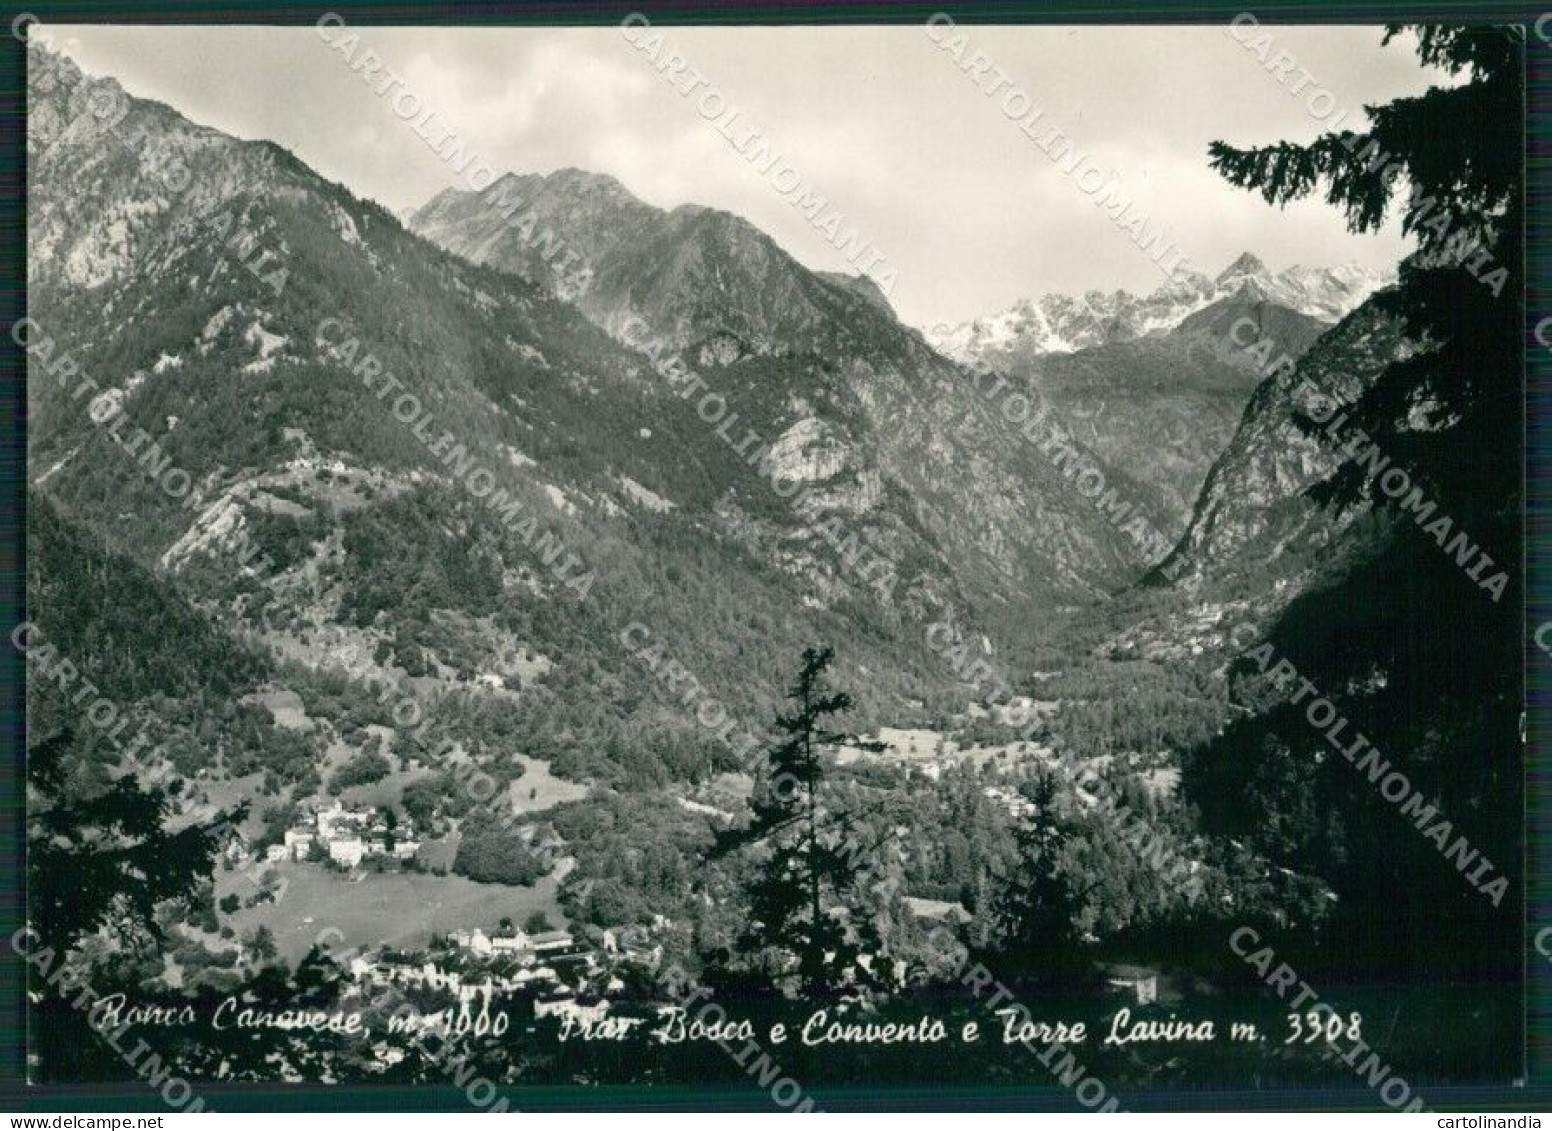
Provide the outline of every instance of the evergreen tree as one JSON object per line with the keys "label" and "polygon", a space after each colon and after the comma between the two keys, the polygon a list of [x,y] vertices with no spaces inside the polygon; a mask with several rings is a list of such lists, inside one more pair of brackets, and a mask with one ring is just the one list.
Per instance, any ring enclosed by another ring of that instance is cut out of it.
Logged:
{"label": "evergreen tree", "polygon": [[[1413,467],[1456,513],[1517,515],[1520,490],[1520,434],[1524,92],[1522,32],[1502,27],[1415,27],[1419,60],[1466,81],[1369,109],[1370,129],[1325,134],[1306,146],[1287,143],[1245,150],[1216,141],[1210,148],[1213,167],[1236,185],[1257,190],[1279,207],[1324,187],[1326,200],[1342,210],[1354,232],[1376,231],[1393,210],[1421,250],[1401,265],[1399,286],[1376,301],[1403,320],[1410,339],[1429,345],[1393,362],[1348,412],[1352,426],[1362,429],[1402,466]],[[1321,494],[1337,502],[1385,498],[1351,458]],[[1420,408],[1443,427],[1417,428],[1414,415]],[[1386,43],[1405,29],[1393,25],[1386,31]]]}
{"label": "evergreen tree", "polygon": [[266,965],[275,961],[278,956],[278,951],[273,934],[269,927],[261,924],[254,931],[249,940],[249,944],[252,954],[252,959],[255,965]]}
{"label": "evergreen tree", "polygon": [[[29,953],[49,956],[48,969],[33,967],[30,988],[35,994],[32,1052],[45,1079],[79,1080],[121,1070],[103,1044],[90,1034],[86,1013],[77,1004],[84,983],[100,996],[117,987],[135,993],[141,979],[161,973],[164,932],[155,915],[159,902],[192,896],[199,882],[211,876],[223,826],[242,817],[242,809],[207,823],[194,822],[174,832],[169,828],[172,806],[159,788],[145,789],[129,773],[104,784],[90,780],[83,770],[75,733],[67,728],[28,749],[27,862]],[[112,968],[86,969],[77,947],[101,930],[111,937]],[[61,967],[73,970],[80,980],[60,976]]]}
{"label": "evergreen tree", "polygon": [[1021,786],[1021,794],[1034,808],[1016,824],[1017,861],[996,902],[995,916],[1001,937],[1002,966],[1031,979],[1056,982],[1069,978],[1079,970],[1081,942],[1075,925],[1085,893],[1078,893],[1060,858],[1073,832],[1058,811],[1056,783],[1047,773]]}
{"label": "evergreen tree", "polygon": [[795,709],[776,718],[779,737],[769,751],[767,775],[751,803],[752,819],[746,827],[721,834],[713,851],[718,856],[746,846],[762,846],[764,854],[746,886],[751,918],[741,944],[750,951],[774,949],[796,965],[798,980],[807,992],[841,984],[847,969],[875,937],[856,901],[846,902],[863,871],[866,851],[857,840],[862,825],[857,815],[841,807],[826,786],[825,751],[843,745],[876,750],[883,747],[830,728],[825,720],[852,707],[851,695],[830,688],[825,675],[835,655],[831,647],[805,649],[799,675],[787,696]]}
{"label": "evergreen tree", "polygon": [[[1368,129],[1327,133],[1306,146],[1284,143],[1250,150],[1214,143],[1212,162],[1230,181],[1281,205],[1324,188],[1326,200],[1343,211],[1353,231],[1373,231],[1394,211],[1420,250],[1401,265],[1398,285],[1370,301],[1399,325],[1408,343],[1350,405],[1344,437],[1361,428],[1415,488],[1391,499],[1361,459],[1348,458],[1313,495],[1340,508],[1372,501],[1393,519],[1383,542],[1352,562],[1339,584],[1305,593],[1289,605],[1269,634],[1276,657],[1288,659],[1388,761],[1450,823],[1417,827],[1328,746],[1300,709],[1286,703],[1238,719],[1186,761],[1183,789],[1221,836],[1240,837],[1277,863],[1316,871],[1336,888],[1336,924],[1323,943],[1343,972],[1370,964],[1388,979],[1460,977],[1505,988],[1506,1011],[1520,979],[1521,742],[1522,380],[1524,78],[1522,33],[1513,28],[1414,27],[1419,60],[1451,74],[1456,83],[1368,109]],[[1462,834],[1491,866],[1470,882],[1441,849]],[[1495,564],[1460,559],[1445,540],[1461,532]],[[1235,672],[1253,689],[1259,675],[1247,660]]]}

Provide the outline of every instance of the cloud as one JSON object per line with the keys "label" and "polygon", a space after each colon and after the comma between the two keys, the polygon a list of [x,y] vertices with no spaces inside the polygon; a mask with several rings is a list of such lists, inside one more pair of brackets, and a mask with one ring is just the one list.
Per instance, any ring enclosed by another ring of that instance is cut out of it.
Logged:
{"label": "cloud", "polygon": [[626,65],[556,36],[540,39],[502,65],[464,66],[461,57],[419,51],[404,64],[405,81],[466,138],[478,147],[497,170],[542,170],[574,163],[576,136],[614,130],[630,102],[646,88],[649,78]]}

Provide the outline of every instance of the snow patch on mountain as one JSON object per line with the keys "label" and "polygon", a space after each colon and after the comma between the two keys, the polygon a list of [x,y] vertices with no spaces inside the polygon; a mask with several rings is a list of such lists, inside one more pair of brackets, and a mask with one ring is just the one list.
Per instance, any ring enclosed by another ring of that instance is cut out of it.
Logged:
{"label": "snow patch on mountain", "polygon": [[1337,322],[1378,289],[1394,281],[1394,272],[1379,272],[1351,263],[1332,268],[1294,266],[1274,275],[1258,257],[1246,252],[1214,277],[1201,272],[1187,272],[1143,297],[1120,290],[1108,293],[1096,290],[1077,296],[1054,294],[1021,300],[1002,312],[958,324],[938,323],[924,330],[928,342],[950,359],[965,363],[990,354],[1037,355],[1074,352],[1110,343],[1169,332],[1193,313],[1247,290],[1254,299],[1269,301],[1323,321]]}

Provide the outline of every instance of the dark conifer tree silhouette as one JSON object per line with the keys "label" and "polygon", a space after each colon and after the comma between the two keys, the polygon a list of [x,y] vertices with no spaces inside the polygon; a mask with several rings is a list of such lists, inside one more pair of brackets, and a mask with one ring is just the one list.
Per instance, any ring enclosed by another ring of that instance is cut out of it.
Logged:
{"label": "dark conifer tree silhouette", "polygon": [[[1381,305],[1403,319],[1410,338],[1430,346],[1393,362],[1349,412],[1352,425],[1363,429],[1400,465],[1415,468],[1457,510],[1517,513],[1521,465],[1519,442],[1523,217],[1523,36],[1514,29],[1484,27],[1389,27],[1386,42],[1407,29],[1417,35],[1419,59],[1466,81],[1367,109],[1372,122],[1366,131],[1327,133],[1308,145],[1285,143],[1243,150],[1217,141],[1209,148],[1213,166],[1236,186],[1258,190],[1270,203],[1282,205],[1325,187],[1325,200],[1342,210],[1354,232],[1374,231],[1396,210],[1404,232],[1417,238],[1421,252],[1401,265],[1399,286],[1378,298]],[[1350,459],[1322,493],[1338,502],[1383,497]],[[1455,422],[1448,428],[1423,430],[1408,423],[1414,408],[1431,400],[1439,406],[1431,415]]]}
{"label": "dark conifer tree silhouette", "polygon": [[805,649],[799,674],[787,696],[795,709],[777,716],[778,737],[769,751],[765,780],[758,785],[748,826],[721,834],[714,851],[718,855],[757,845],[764,851],[746,887],[752,919],[742,941],[747,949],[775,948],[796,958],[798,980],[805,990],[814,991],[837,985],[872,938],[870,924],[845,899],[865,870],[871,846],[859,843],[860,817],[840,807],[826,789],[824,752],[842,745],[877,750],[883,746],[831,728],[825,720],[852,708],[851,695],[831,689],[825,675],[835,656],[832,647]]}
{"label": "dark conifer tree silhouette", "polygon": [[[161,958],[155,953],[163,935],[153,912],[159,901],[190,895],[200,880],[211,876],[222,829],[241,817],[244,809],[172,831],[167,823],[172,808],[162,790],[142,787],[133,775],[123,775],[99,790],[76,789],[71,764],[76,738],[68,727],[29,749],[27,862],[29,951],[51,955],[53,975],[68,963],[71,949],[89,934],[108,926],[128,949],[126,965],[133,969],[135,959],[151,960],[158,972]],[[30,988],[39,995],[32,1051],[47,1078],[70,1080],[97,1076],[113,1055],[88,1030],[79,983],[65,978],[45,978],[41,969],[33,968]],[[112,988],[97,975],[91,987],[98,995]]]}
{"label": "dark conifer tree silhouette", "polygon": [[1064,871],[1059,855],[1073,832],[1058,810],[1056,781],[1047,773],[1023,785],[1020,793],[1033,809],[1016,823],[1014,836],[1018,849],[1016,870],[1006,878],[996,906],[997,926],[1001,936],[1001,967],[1030,980],[1057,982],[1071,979],[1081,967],[1081,942],[1075,925],[1085,892],[1078,892],[1071,877]]}
{"label": "dark conifer tree silhouette", "polygon": [[[1211,162],[1227,179],[1280,205],[1323,189],[1354,231],[1372,231],[1394,213],[1420,249],[1401,265],[1398,284],[1370,301],[1398,323],[1407,341],[1345,412],[1344,439],[1360,428],[1421,493],[1387,497],[1361,459],[1346,458],[1311,494],[1340,508],[1370,500],[1395,520],[1385,536],[1334,585],[1305,592],[1284,611],[1270,633],[1278,657],[1290,660],[1407,779],[1493,867],[1498,888],[1477,890],[1426,836],[1341,758],[1332,758],[1300,709],[1287,704],[1238,720],[1186,759],[1183,789],[1213,832],[1242,839],[1274,861],[1329,878],[1338,897],[1324,943],[1346,973],[1371,963],[1388,981],[1456,976],[1513,990],[1520,976],[1521,744],[1521,653],[1524,33],[1510,27],[1389,27],[1386,40],[1410,30],[1421,62],[1447,71],[1454,83],[1367,109],[1368,129],[1327,133],[1308,145],[1284,143],[1249,150],[1215,142]],[[1444,550],[1444,538],[1463,531],[1495,564],[1483,569]],[[1486,587],[1501,569],[1507,583]]]}

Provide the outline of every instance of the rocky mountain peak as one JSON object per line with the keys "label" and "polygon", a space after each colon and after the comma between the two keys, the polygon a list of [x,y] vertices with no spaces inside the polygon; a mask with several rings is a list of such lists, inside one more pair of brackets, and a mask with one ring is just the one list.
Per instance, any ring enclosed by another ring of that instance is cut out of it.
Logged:
{"label": "rocky mountain peak", "polygon": [[593,172],[570,166],[566,166],[542,178],[554,185],[572,187],[582,190],[602,191],[617,194],[636,199],[617,178],[609,174]]}
{"label": "rocky mountain peak", "polygon": [[873,305],[881,311],[894,318],[893,309],[885,293],[875,280],[864,273],[852,274],[836,271],[820,271],[815,274],[827,281],[844,288]]}
{"label": "rocky mountain peak", "polygon": [[762,230],[734,212],[689,202],[666,211],[637,199],[612,176],[564,168],[545,176],[508,174],[482,193],[446,190],[413,214],[410,229],[460,256],[517,275],[557,291],[544,249],[558,245],[574,252],[589,274],[588,285],[570,297],[590,319],[613,334],[640,318],[660,336],[683,348],[729,336],[753,354],[833,352],[840,336],[885,343],[896,352],[917,348],[874,283],[807,269]]}
{"label": "rocky mountain peak", "polygon": [[1247,251],[1242,253],[1217,276],[1215,282],[1222,284],[1228,283],[1236,279],[1247,277],[1270,279],[1271,275],[1263,261],[1251,252]]}

